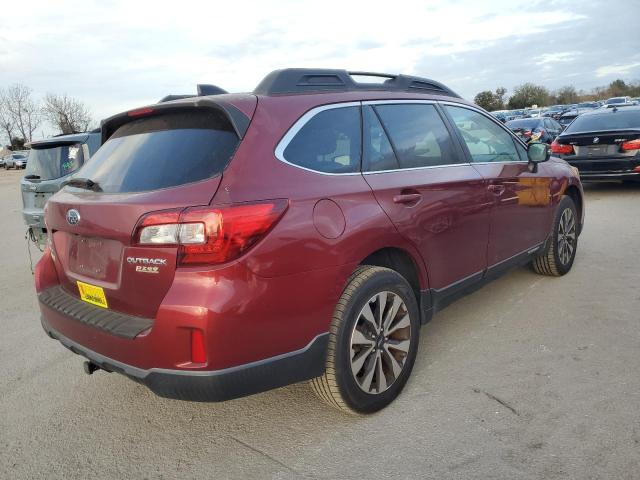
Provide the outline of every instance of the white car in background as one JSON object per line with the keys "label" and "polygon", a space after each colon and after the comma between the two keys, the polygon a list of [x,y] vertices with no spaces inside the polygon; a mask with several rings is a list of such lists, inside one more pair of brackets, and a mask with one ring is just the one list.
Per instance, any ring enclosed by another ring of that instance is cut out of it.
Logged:
{"label": "white car in background", "polygon": [[4,168],[7,170],[12,168],[17,169],[22,169],[26,168],[28,152],[21,151],[19,152],[14,152],[4,157]]}

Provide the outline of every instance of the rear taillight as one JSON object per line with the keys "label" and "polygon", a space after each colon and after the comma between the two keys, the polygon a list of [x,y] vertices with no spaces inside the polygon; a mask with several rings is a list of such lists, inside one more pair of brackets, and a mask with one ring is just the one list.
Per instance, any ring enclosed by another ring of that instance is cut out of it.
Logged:
{"label": "rear taillight", "polygon": [[207,265],[224,263],[238,258],[268,232],[283,215],[288,205],[288,200],[273,200],[265,202],[232,205],[220,208],[206,207],[192,207],[182,210],[173,210],[150,213],[140,220],[134,234],[133,243],[140,246],[178,246],[178,265]]}
{"label": "rear taillight", "polygon": [[621,150],[624,151],[629,151],[636,150],[640,149],[640,139],[637,139],[633,140],[627,141],[621,144]]}
{"label": "rear taillight", "polygon": [[574,151],[573,146],[560,143],[556,140],[554,140],[551,145],[551,149],[552,153],[565,154],[572,154]]}

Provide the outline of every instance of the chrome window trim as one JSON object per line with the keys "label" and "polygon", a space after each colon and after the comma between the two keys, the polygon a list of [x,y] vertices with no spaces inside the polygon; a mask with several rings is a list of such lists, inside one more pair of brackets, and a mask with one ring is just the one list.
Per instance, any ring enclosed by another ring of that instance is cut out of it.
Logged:
{"label": "chrome window trim", "polygon": [[467,104],[445,101],[410,99],[393,99],[389,100],[378,100],[356,101],[328,104],[315,107],[309,110],[294,123],[281,139],[275,149],[275,155],[278,160],[286,164],[305,171],[328,176],[352,176],[425,170],[438,168],[476,165],[523,164],[529,163],[525,161],[477,162],[467,162],[429,166],[371,171],[362,171],[361,168],[356,172],[337,173],[323,172],[298,165],[286,160],[284,156],[284,151],[293,138],[314,116],[323,111],[340,108],[393,104],[412,104],[449,105],[457,107],[467,108],[484,116],[500,127],[514,138],[526,149],[528,147],[508,129],[480,109]]}
{"label": "chrome window trim", "polygon": [[286,160],[284,156],[284,151],[295,136],[313,117],[322,112],[333,109],[353,107],[360,107],[362,103],[358,101],[354,102],[350,102],[336,103],[323,105],[313,108],[305,113],[292,125],[279,142],[275,150],[275,157],[282,162],[293,167],[318,174],[330,176],[346,176],[361,175],[361,168],[358,166],[358,171],[354,172],[334,173],[321,171],[312,169],[295,164]]}
{"label": "chrome window trim", "polygon": [[405,99],[399,99],[395,100],[374,100],[362,101],[362,105],[376,105],[381,104],[379,105],[390,104],[430,104],[434,105],[437,104],[437,101],[431,100],[406,99]]}
{"label": "chrome window trim", "polygon": [[431,166],[416,167],[395,169],[370,171],[362,172],[363,175],[376,174],[387,173],[400,172],[421,170],[442,168],[447,167],[455,167],[468,166],[473,165],[470,163],[458,163],[454,164],[447,164]]}

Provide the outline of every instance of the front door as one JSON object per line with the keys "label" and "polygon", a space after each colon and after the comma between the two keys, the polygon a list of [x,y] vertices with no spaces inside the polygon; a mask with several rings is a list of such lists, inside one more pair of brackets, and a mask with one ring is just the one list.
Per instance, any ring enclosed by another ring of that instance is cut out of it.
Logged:
{"label": "front door", "polygon": [[363,106],[364,143],[363,154],[363,172],[379,203],[401,234],[417,247],[425,261],[431,288],[444,294],[451,293],[481,278],[487,264],[486,256],[490,207],[484,179],[472,166],[466,163],[461,149],[453,140],[435,105],[427,103],[375,103]]}
{"label": "front door", "polygon": [[552,177],[549,171],[550,165],[540,164],[537,173],[531,173],[528,166],[525,149],[507,130],[484,114],[466,107],[445,105],[445,109],[458,130],[473,166],[487,181],[487,190],[492,200],[488,257],[489,267],[518,256],[537,246],[545,240],[550,231],[552,211],[552,200],[550,189]]}

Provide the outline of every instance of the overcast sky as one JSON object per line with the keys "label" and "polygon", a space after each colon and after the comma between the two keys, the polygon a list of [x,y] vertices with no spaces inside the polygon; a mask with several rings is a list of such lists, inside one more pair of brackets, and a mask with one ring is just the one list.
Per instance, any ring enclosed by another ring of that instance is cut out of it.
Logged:
{"label": "overcast sky", "polygon": [[220,2],[183,0],[170,2],[133,0],[61,1],[0,0],[0,87],[17,81],[29,85],[39,97],[48,92],[69,94],[86,102],[97,120],[126,109],[154,102],[168,93],[194,93],[196,83],[214,83],[230,91],[249,91],[272,69],[287,67],[319,67],[415,74],[439,80],[470,100],[478,91],[504,86],[508,89],[530,80],[553,89],[569,84],[586,89],[605,84],[614,79],[640,80],[640,1],[560,1],[546,0],[468,1],[464,0],[428,1],[293,1],[281,0]]}

